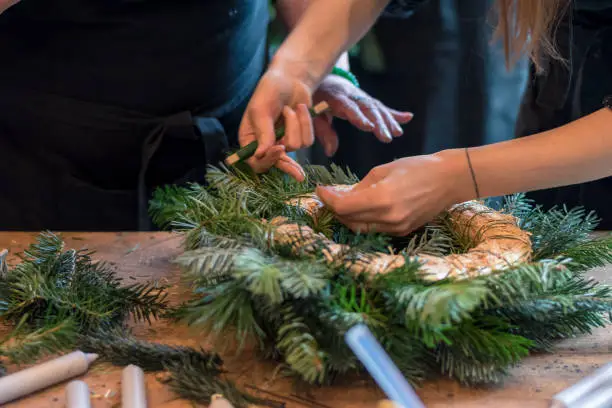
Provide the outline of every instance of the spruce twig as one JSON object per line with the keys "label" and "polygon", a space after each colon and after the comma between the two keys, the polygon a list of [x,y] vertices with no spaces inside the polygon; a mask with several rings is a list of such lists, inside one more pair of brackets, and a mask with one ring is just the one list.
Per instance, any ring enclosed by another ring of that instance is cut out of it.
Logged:
{"label": "spruce twig", "polygon": [[46,355],[56,353],[71,347],[74,343],[76,335],[76,327],[73,321],[68,319],[33,330],[29,330],[27,322],[29,317],[26,314],[17,325],[4,339],[0,339],[0,357],[7,357],[11,362],[19,364],[24,363],[30,363]]}
{"label": "spruce twig", "polygon": [[66,249],[65,244],[59,236],[45,231],[20,256],[21,262],[0,277],[0,323],[15,326],[8,337],[0,343],[0,353],[14,362],[32,361],[43,355],[73,348],[79,337],[93,330],[107,329],[123,325],[125,319],[130,316],[137,320],[149,321],[159,316],[167,307],[164,291],[153,284],[137,284],[125,286],[111,267],[102,262],[93,262],[92,253],[85,250]]}
{"label": "spruce twig", "polygon": [[169,384],[171,388],[175,393],[183,398],[196,402],[207,404],[210,402],[212,396],[216,394],[221,394],[236,408],[246,408],[251,405],[255,405],[275,407],[280,406],[277,404],[272,404],[268,401],[254,397],[243,391],[239,390],[233,382],[214,375],[207,374],[207,366],[201,362],[187,360],[185,361],[173,361],[165,364],[166,368],[170,374],[170,380]]}
{"label": "spruce twig", "polygon": [[83,351],[99,354],[101,359],[118,366],[126,366],[132,364],[139,366],[145,371],[163,371],[169,363],[186,363],[202,368],[203,374],[214,375],[220,374],[223,362],[218,354],[182,346],[172,346],[135,339],[129,331],[118,329],[102,331],[80,337],[79,344]]}

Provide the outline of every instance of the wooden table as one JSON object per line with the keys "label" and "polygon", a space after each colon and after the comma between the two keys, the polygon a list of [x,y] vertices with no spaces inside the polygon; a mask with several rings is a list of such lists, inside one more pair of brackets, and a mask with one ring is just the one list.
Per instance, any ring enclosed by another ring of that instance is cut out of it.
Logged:
{"label": "wooden table", "polygon": [[[574,383],[600,366],[612,360],[612,327],[596,331],[590,336],[560,343],[553,353],[528,357],[520,366],[513,369],[503,385],[487,389],[466,389],[451,381],[439,381],[427,383],[418,393],[428,407],[487,407],[502,408],[509,407],[534,408],[547,407],[552,395]],[[171,301],[178,301],[186,295],[178,283],[178,270],[170,261],[181,252],[179,236],[164,233],[62,233],[68,247],[77,248],[87,247],[97,252],[96,257],[115,264],[123,277],[138,280],[168,280],[176,288],[170,295]],[[313,390],[310,395],[327,407],[374,407],[384,396],[370,381],[356,380],[351,384],[340,384],[333,387]],[[274,366],[264,362],[224,356],[227,367],[239,383],[250,384],[283,395],[292,395],[291,387],[286,380],[271,378]],[[120,369],[106,364],[96,364],[84,378],[94,393],[93,407],[120,407]],[[156,322],[153,326],[139,325],[134,328],[139,338],[170,344],[211,347],[203,336],[185,327],[169,326],[162,322]],[[148,378],[149,407],[193,407],[190,402],[177,399],[152,373]],[[64,383],[26,399],[7,405],[7,408],[18,407],[64,407]],[[13,253],[20,252],[32,242],[36,234],[16,233],[0,233],[0,249],[7,248]],[[612,267],[592,271],[590,275],[609,284],[612,280]],[[289,402],[286,407],[306,407],[314,405]]]}

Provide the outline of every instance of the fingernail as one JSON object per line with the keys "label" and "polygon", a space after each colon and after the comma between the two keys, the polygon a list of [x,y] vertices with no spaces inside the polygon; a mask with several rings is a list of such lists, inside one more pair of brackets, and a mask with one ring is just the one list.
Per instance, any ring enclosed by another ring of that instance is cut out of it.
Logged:
{"label": "fingernail", "polygon": [[392,137],[387,128],[383,131],[383,135],[387,141],[392,141]]}

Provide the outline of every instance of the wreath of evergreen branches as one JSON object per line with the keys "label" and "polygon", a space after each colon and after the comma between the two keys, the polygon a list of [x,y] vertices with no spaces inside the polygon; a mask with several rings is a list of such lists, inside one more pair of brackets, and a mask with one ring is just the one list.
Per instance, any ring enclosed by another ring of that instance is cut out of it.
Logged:
{"label": "wreath of evergreen branches", "polygon": [[358,181],[354,175],[337,167],[307,166],[307,181],[298,183],[276,171],[258,176],[243,169],[211,168],[206,186],[168,187],[157,191],[150,207],[153,218],[159,226],[183,232],[185,239],[185,251],[175,262],[181,266],[185,280],[194,288],[194,299],[181,306],[176,317],[222,338],[233,332],[240,346],[255,340],[267,357],[278,360],[285,372],[311,384],[329,384],[338,376],[363,369],[345,344],[343,336],[352,325],[366,324],[409,380],[416,384],[424,379],[442,375],[470,385],[501,381],[509,368],[533,351],[548,351],[557,340],[587,333],[608,323],[612,304],[611,289],[584,276],[586,270],[612,262],[612,237],[591,238],[598,221],[597,216],[580,208],[543,210],[520,194],[507,197],[497,209],[517,216],[521,227],[531,233],[534,252],[533,262],[472,279],[428,282],[419,278],[419,263],[412,261],[388,274],[370,277],[352,273],[342,266],[330,266],[319,256],[292,253],[288,248],[271,243],[269,238],[272,227],[262,221],[282,216],[359,250],[403,253],[408,256],[423,253],[441,255],[465,251],[473,245],[452,232],[442,216],[434,223],[406,238],[396,240],[381,234],[356,235],[340,224],[328,212],[314,220],[298,208],[287,204],[288,200],[312,192],[317,184],[351,184]]}

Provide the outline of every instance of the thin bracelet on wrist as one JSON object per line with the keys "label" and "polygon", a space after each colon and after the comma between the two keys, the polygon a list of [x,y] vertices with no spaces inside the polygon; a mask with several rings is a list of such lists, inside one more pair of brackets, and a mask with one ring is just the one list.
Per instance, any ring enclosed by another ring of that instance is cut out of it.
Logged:
{"label": "thin bracelet on wrist", "polygon": [[465,148],[465,152],[467,160],[468,165],[472,179],[474,188],[476,195],[476,199],[480,199],[480,193],[478,185],[473,167],[471,161],[468,148]]}
{"label": "thin bracelet on wrist", "polygon": [[608,108],[608,109],[612,110],[612,95],[607,95],[603,100],[603,106]]}

